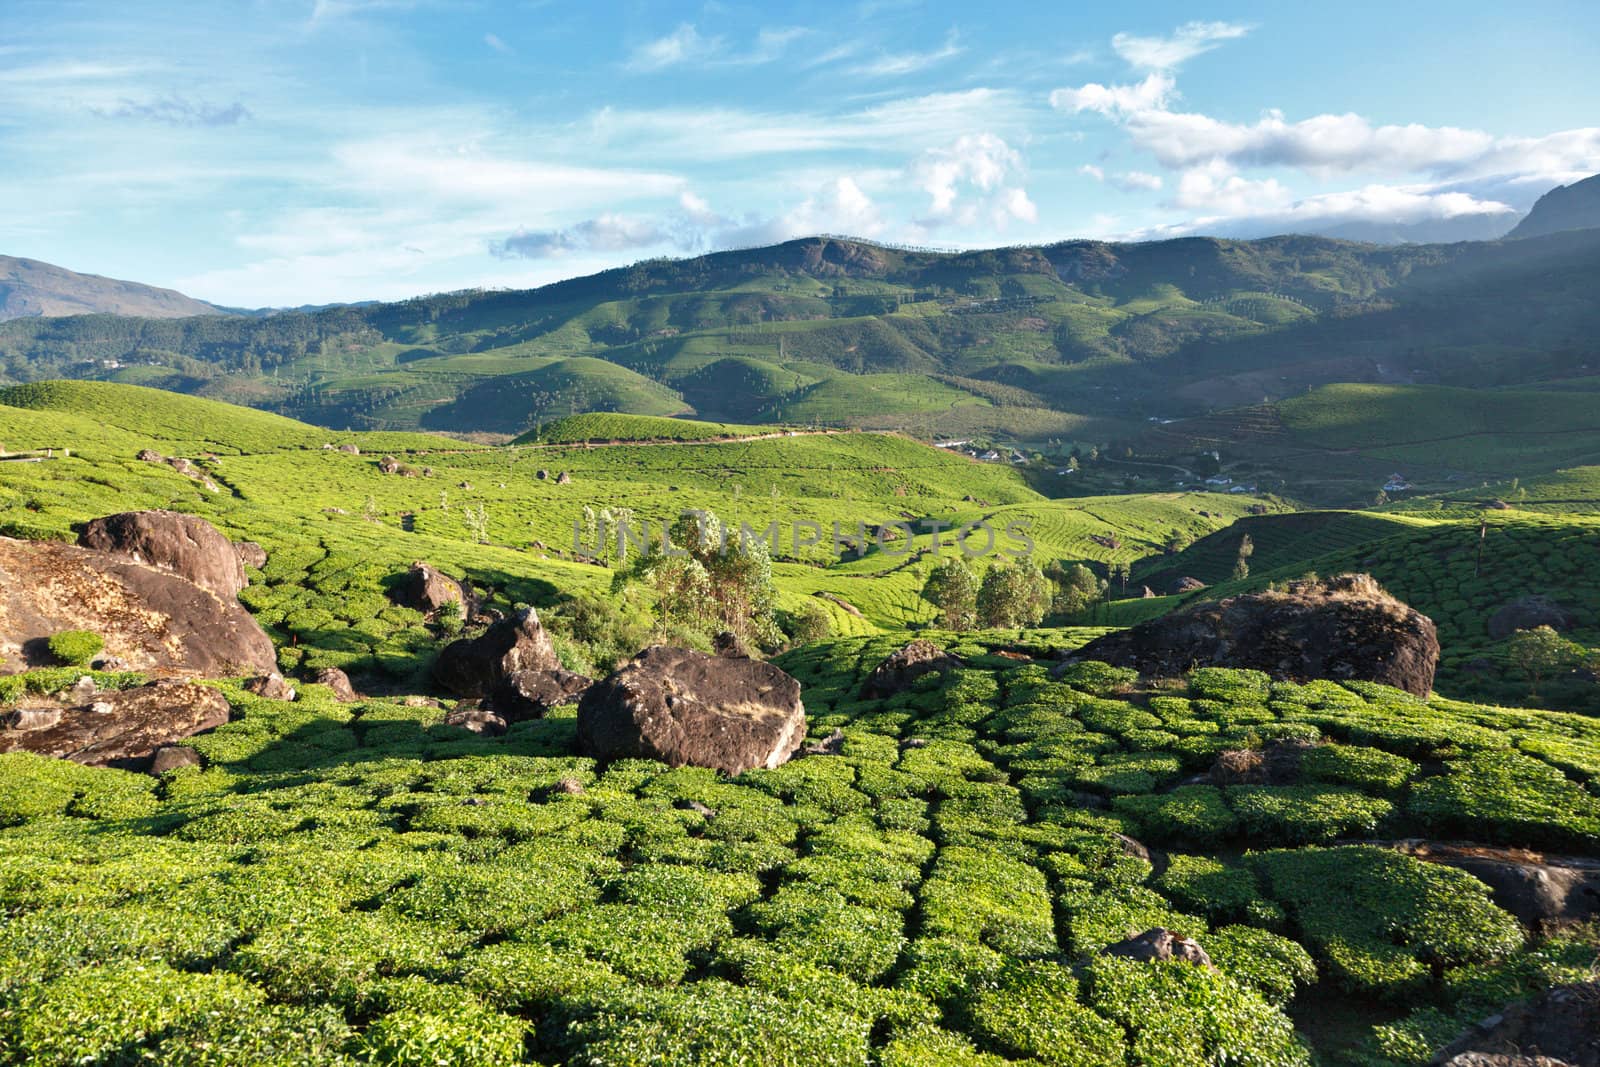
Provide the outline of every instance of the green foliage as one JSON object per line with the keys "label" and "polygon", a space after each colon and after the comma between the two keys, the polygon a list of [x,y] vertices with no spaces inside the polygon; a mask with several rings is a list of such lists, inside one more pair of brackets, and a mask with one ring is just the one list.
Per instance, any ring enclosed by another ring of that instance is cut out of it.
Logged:
{"label": "green foliage", "polygon": [[935,606],[942,624],[953,631],[973,625],[977,620],[978,579],[966,562],[959,557],[952,557],[932,568],[920,593],[922,598]]}
{"label": "green foliage", "polygon": [[978,621],[983,627],[1006,628],[1037,625],[1044,616],[1050,602],[1049,585],[1036,563],[1025,558],[1006,562],[991,563],[984,575],[976,596],[975,604]]}
{"label": "green foliage", "polygon": [[47,647],[53,657],[60,663],[67,666],[87,667],[104,648],[104,639],[98,634],[91,631],[77,630],[68,630],[55,633],[48,638]]}

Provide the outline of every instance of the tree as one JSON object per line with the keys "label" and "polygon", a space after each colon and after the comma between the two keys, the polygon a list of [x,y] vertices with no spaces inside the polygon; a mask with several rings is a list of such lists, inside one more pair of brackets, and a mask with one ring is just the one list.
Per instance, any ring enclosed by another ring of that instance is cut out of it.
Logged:
{"label": "tree", "polygon": [[1537,696],[1540,685],[1546,676],[1564,673],[1581,665],[1587,657],[1587,650],[1562,636],[1547,624],[1531,630],[1520,630],[1508,640],[1508,654],[1511,661],[1530,681],[1530,695]]}
{"label": "tree", "polygon": [[826,640],[831,634],[831,617],[821,604],[811,601],[792,615],[788,628],[794,645],[799,646],[807,645]]}
{"label": "tree", "polygon": [[973,625],[976,620],[976,608],[979,583],[969,566],[960,557],[951,557],[935,567],[924,584],[920,596],[937,607],[942,622],[948,629],[959,629]]}
{"label": "tree", "polygon": [[1249,560],[1253,555],[1254,549],[1253,542],[1249,535],[1245,534],[1241,539],[1238,549],[1236,561],[1232,576],[1233,580],[1243,580],[1248,578],[1250,571]]}
{"label": "tree", "polygon": [[774,616],[775,591],[767,542],[757,537],[743,543],[731,537],[724,543],[724,526],[712,512],[705,511],[684,515],[668,530],[673,553],[654,543],[648,552],[634,557],[631,566],[615,575],[612,589],[617,592],[636,582],[655,592],[659,630],[686,628],[705,637],[716,631],[729,630],[746,640],[766,648],[778,647],[782,637]]}
{"label": "tree", "polygon": [[1052,605],[1053,613],[1066,616],[1076,616],[1093,608],[1107,591],[1108,583],[1100,578],[1086,565],[1079,563],[1067,568],[1056,562],[1052,566],[1048,577],[1056,584],[1056,592]]}
{"label": "tree", "polygon": [[1037,625],[1042,619],[1049,601],[1049,584],[1036,564],[1023,559],[1009,562],[991,564],[979,587],[976,604],[979,624],[985,627],[1002,628]]}

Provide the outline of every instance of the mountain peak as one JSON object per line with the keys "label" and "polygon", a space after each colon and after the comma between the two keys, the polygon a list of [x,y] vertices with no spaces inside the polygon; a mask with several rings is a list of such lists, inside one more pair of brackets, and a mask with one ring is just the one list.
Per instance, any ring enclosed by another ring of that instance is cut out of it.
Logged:
{"label": "mountain peak", "polygon": [[173,290],[77,272],[36,260],[0,255],[0,320],[29,317],[49,317],[101,313],[159,318],[170,318],[222,314],[220,309]]}
{"label": "mountain peak", "polygon": [[1512,238],[1534,237],[1562,231],[1600,227],[1600,174],[1565,186],[1559,186],[1540,197],[1529,213],[1506,237]]}

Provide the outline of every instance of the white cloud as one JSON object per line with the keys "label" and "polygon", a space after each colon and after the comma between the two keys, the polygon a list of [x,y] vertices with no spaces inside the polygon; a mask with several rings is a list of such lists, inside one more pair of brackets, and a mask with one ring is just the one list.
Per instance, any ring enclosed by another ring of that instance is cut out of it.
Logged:
{"label": "white cloud", "polygon": [[853,73],[872,77],[899,76],[917,72],[959,55],[966,50],[958,43],[959,35],[955,30],[951,30],[940,48],[922,52],[885,53],[854,68]]}
{"label": "white cloud", "polygon": [[1089,177],[1098,182],[1103,182],[1106,176],[1103,168],[1092,164],[1084,164],[1078,168],[1078,173],[1085,176]]}
{"label": "white cloud", "polygon": [[671,234],[649,219],[608,214],[561,229],[537,231],[519,230],[502,241],[491,243],[491,253],[501,258],[549,259],[579,252],[619,252],[653,248],[675,243]]}
{"label": "white cloud", "polygon": [[1279,210],[1293,201],[1291,192],[1275,179],[1253,180],[1240,176],[1226,163],[1215,161],[1209,164],[1187,170],[1180,176],[1172,204],[1182,209],[1204,211],[1228,216],[1261,214],[1268,210]]}
{"label": "white cloud", "polygon": [[682,64],[706,60],[721,50],[723,43],[720,37],[704,38],[692,23],[682,23],[669,34],[637,46],[632,51],[626,64],[628,70],[643,73],[651,73]]}
{"label": "white cloud", "polygon": [[1216,48],[1223,42],[1244,37],[1252,27],[1239,24],[1217,21],[1192,21],[1177,28],[1172,35],[1165,37],[1146,37],[1120,32],[1112,38],[1112,46],[1119,56],[1136,69],[1159,71],[1172,71],[1190,59]]}
{"label": "white cloud", "polygon": [[1356,114],[1327,114],[1289,123],[1281,112],[1271,111],[1254,124],[1227,123],[1202,114],[1150,109],[1131,114],[1124,120],[1133,144],[1150,152],[1164,166],[1183,167],[1214,159],[1247,166],[1290,166],[1320,172],[1370,169],[1405,172],[1458,165],[1481,155],[1493,145],[1493,137],[1481,131],[1415,124],[1376,126]]}
{"label": "white cloud", "polygon": [[1170,76],[1156,71],[1134,85],[1108,85],[1089,83],[1079,87],[1057,89],[1050,94],[1049,101],[1052,107],[1075,113],[1090,111],[1111,117],[1140,114],[1164,108],[1175,92],[1175,80]]}
{"label": "white cloud", "polygon": [[1026,107],[1020,95],[1008,90],[976,88],[899,99],[853,111],[836,113],[810,112],[758,112],[728,107],[688,109],[604,109],[588,117],[584,132],[594,141],[596,151],[648,153],[653,158],[669,157],[698,162],[835,151],[916,153],[929,144],[943,143],[967,133],[991,130],[1021,134],[1026,131]]}
{"label": "white cloud", "polygon": [[1112,183],[1118,188],[1127,192],[1142,191],[1157,191],[1163,188],[1164,182],[1162,176],[1134,170],[1122,173],[1112,178]]}
{"label": "white cloud", "polygon": [[492,33],[486,33],[483,39],[485,44],[493,50],[502,54],[512,54],[514,50],[502,39],[498,36]]}
{"label": "white cloud", "polygon": [[1022,160],[1019,153],[998,136],[987,132],[961,136],[946,147],[927,150],[908,167],[908,175],[929,197],[929,218],[921,223],[925,228],[940,225],[949,220],[968,225],[986,215],[998,225],[1012,219],[1034,221],[1038,212],[1020,183]]}

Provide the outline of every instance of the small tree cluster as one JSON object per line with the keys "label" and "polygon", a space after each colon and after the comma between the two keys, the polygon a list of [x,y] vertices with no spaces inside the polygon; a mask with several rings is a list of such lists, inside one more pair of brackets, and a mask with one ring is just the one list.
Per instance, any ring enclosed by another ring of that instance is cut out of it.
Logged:
{"label": "small tree cluster", "polygon": [[921,597],[936,606],[940,622],[948,629],[956,630],[972,626],[976,621],[979,583],[977,577],[963,559],[951,556],[934,568],[923,586]]}
{"label": "small tree cluster", "polygon": [[1002,563],[992,563],[985,574],[977,594],[976,607],[979,622],[983,627],[1006,628],[1037,625],[1041,621],[1050,602],[1050,585],[1037,565],[1030,560],[1023,559]]}

